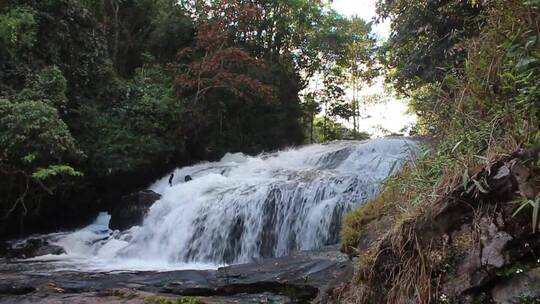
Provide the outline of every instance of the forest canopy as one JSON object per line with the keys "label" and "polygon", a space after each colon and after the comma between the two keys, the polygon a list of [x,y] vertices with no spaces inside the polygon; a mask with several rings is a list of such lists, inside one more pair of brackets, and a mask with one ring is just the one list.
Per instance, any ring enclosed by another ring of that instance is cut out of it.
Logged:
{"label": "forest canopy", "polygon": [[[357,116],[358,104],[344,102],[344,89],[329,84],[335,80],[347,82],[354,78],[357,87],[371,76],[361,69],[373,64],[375,41],[371,35],[371,25],[358,18],[346,18],[332,10],[326,1],[294,0],[177,1],[171,0],[10,0],[0,3],[0,195],[0,215],[5,221],[1,233],[19,231],[35,220],[37,225],[50,214],[77,216],[89,210],[105,209],[123,193],[141,187],[170,168],[190,161],[216,158],[229,151],[256,153],[304,143],[342,138],[366,138],[356,129],[351,131],[335,120],[345,121]],[[314,74],[323,78],[329,85],[323,92],[306,92],[306,98],[301,98]]]}

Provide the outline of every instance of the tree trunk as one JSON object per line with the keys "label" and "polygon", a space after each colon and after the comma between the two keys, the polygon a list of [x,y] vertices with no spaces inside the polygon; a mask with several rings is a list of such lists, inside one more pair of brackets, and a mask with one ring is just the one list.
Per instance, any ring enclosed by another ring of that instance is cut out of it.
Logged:
{"label": "tree trunk", "polygon": [[111,8],[113,9],[114,19],[114,33],[113,54],[113,59],[117,72],[119,68],[118,63],[118,59],[119,37],[119,19],[118,17],[120,6],[119,0],[111,0]]}
{"label": "tree trunk", "polygon": [[353,120],[353,132],[355,139],[357,135],[357,126],[356,107],[356,87],[354,75],[353,74],[352,85],[352,102]]}
{"label": "tree trunk", "polygon": [[315,112],[312,110],[310,114],[310,144],[313,144],[314,140],[313,138],[314,128],[314,124]]}

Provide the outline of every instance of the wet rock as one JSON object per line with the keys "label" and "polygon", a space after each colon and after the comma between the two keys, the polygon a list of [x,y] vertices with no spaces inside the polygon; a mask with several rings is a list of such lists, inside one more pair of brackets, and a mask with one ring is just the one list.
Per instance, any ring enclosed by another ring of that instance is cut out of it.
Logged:
{"label": "wet rock", "polygon": [[6,258],[11,259],[24,259],[51,254],[56,255],[64,254],[65,250],[61,247],[56,245],[50,244],[47,240],[40,238],[32,238],[21,242],[17,242],[9,244],[4,245],[2,249],[1,255]]}
{"label": "wet rock", "polygon": [[111,218],[109,228],[113,229],[122,230],[128,229],[134,226],[139,225],[142,223],[145,216],[152,204],[161,198],[161,195],[150,190],[145,190],[123,196],[120,204],[111,213]]}
{"label": "wet rock", "polygon": [[[53,292],[45,294],[31,294],[12,297],[0,297],[0,304],[34,304],[38,303],[55,304],[77,303],[78,304],[140,304],[159,303],[168,299],[169,303],[185,303],[178,301],[184,297],[167,294],[163,294],[148,292],[127,290],[129,291],[119,290],[112,290],[112,292],[98,292],[68,293],[63,293]],[[252,294],[240,294],[232,296],[220,296],[204,297],[198,298],[205,304],[252,304],[277,303],[281,304],[292,303],[290,299],[284,296],[268,293],[254,295]]]}
{"label": "wet rock", "polygon": [[511,277],[506,281],[495,286],[492,290],[492,297],[494,302],[500,304],[526,303],[525,300],[532,300],[540,298],[540,268],[536,268],[524,273],[516,274]]}
{"label": "wet rock", "polygon": [[24,284],[14,284],[7,282],[4,282],[0,283],[0,295],[22,295],[30,293],[36,290],[35,289],[35,288],[31,286]]}
{"label": "wet rock", "polygon": [[318,298],[325,298],[339,282],[349,281],[352,277],[352,265],[348,257],[331,247],[326,250],[318,252],[313,251],[299,252],[286,257],[269,259],[256,263],[252,263],[220,268],[216,275],[219,283],[218,292],[231,293],[258,293],[263,291],[286,295],[295,301],[306,303]]}
{"label": "wet rock", "polygon": [[463,292],[480,285],[487,277],[487,273],[481,270],[480,250],[473,248],[466,257],[462,259],[460,264],[456,267],[457,269],[456,274],[449,278],[443,285],[443,293],[449,295],[458,295],[463,293]]}
{"label": "wet rock", "polygon": [[[377,258],[374,262],[364,266],[358,270],[354,287],[346,291],[349,299],[364,297],[366,303],[390,302],[386,297],[387,293],[394,296],[398,293],[400,303],[407,303],[408,299],[417,297],[418,288],[401,287],[403,280],[391,280],[402,275],[401,271],[416,270],[411,267],[400,268],[412,260],[411,256],[421,261],[429,260],[431,269],[441,272],[441,276],[435,281],[431,278],[437,285],[437,293],[445,303],[450,298],[452,303],[532,303],[540,298],[540,268],[521,274],[517,274],[507,277],[508,272],[523,265],[528,265],[532,262],[539,262],[540,240],[531,225],[531,213],[524,212],[516,215],[516,201],[538,196],[538,170],[533,171],[524,166],[530,161],[515,153],[508,156],[502,157],[467,177],[463,184],[458,184],[452,189],[445,192],[424,212],[420,213],[411,221],[404,221],[390,233],[378,233],[382,240],[374,243],[360,241],[359,249],[377,251]],[[414,235],[417,243],[411,247],[409,235]],[[442,253],[444,257],[441,261],[430,258]],[[425,280],[420,274],[413,279]],[[534,149],[535,156],[540,151],[539,147]],[[427,293],[422,299],[435,295]],[[392,282],[381,287],[381,282]],[[367,225],[363,230],[372,230]],[[403,237],[403,230],[408,234]]]}
{"label": "wet rock", "polygon": [[273,228],[276,224],[278,220],[277,217],[278,217],[277,213],[276,202],[280,200],[282,194],[280,188],[274,188],[268,195],[265,201],[264,206],[264,212],[265,216],[263,220],[261,241],[261,245],[259,247],[259,253],[261,257],[265,258],[274,256],[278,237],[275,231]]}
{"label": "wet rock", "polygon": [[486,266],[490,266],[494,267],[499,268],[505,265],[506,263],[504,254],[507,244],[513,239],[511,235],[503,231],[499,231],[497,227],[493,222],[488,226],[485,240],[483,240],[483,247],[481,259],[482,265]]}
{"label": "wet rock", "polygon": [[226,263],[230,263],[234,262],[235,257],[239,256],[241,249],[241,239],[244,232],[244,219],[240,216],[238,216],[230,229],[228,229],[232,232],[228,235],[227,241],[228,247],[226,247],[224,254],[223,259]]}
{"label": "wet rock", "polygon": [[84,303],[115,303],[117,302],[95,301],[100,296],[106,295],[109,290],[130,290],[130,294],[145,293],[173,296],[196,296],[203,297],[204,303],[273,303],[325,303],[336,286],[351,279],[352,275],[352,265],[349,259],[334,248],[329,248],[323,251],[299,252],[286,257],[269,259],[254,263],[228,266],[215,270],[184,270],[165,272],[95,273],[51,272],[46,276],[34,274],[31,267],[39,267],[27,263],[23,269],[30,269],[22,271],[20,265],[9,267],[0,265],[0,281],[19,286],[30,286],[35,289],[27,295],[15,296],[13,292],[5,293],[6,297],[0,296],[0,303]]}

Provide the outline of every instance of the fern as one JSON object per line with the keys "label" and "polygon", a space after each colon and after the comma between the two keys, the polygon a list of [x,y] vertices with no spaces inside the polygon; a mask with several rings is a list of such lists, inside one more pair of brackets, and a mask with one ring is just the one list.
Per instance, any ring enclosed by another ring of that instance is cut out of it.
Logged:
{"label": "fern", "polygon": [[72,167],[68,165],[52,165],[46,168],[38,168],[32,175],[33,178],[41,180],[44,180],[51,177],[59,175],[78,176],[82,176],[83,174]]}

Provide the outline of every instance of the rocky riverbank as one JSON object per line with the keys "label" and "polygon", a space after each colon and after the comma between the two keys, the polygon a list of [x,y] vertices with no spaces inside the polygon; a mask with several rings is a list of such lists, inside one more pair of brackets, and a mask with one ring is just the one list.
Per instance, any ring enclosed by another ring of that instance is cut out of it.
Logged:
{"label": "rocky riverbank", "polygon": [[[347,303],[537,303],[540,298],[540,249],[539,228],[540,180],[537,162],[540,158],[540,147],[528,150],[520,150],[509,155],[502,156],[455,183],[456,185],[439,194],[431,205],[418,208],[403,217],[396,211],[367,216],[357,229],[361,231],[356,248],[349,249],[349,253],[357,253],[359,262],[356,266],[355,276],[346,292]],[[370,206],[372,212],[386,209]]]}
{"label": "rocky riverbank", "polygon": [[0,303],[128,303],[133,304],[150,302],[159,297],[163,299],[183,299],[196,301],[191,297],[198,297],[201,303],[323,303],[335,296],[334,292],[352,278],[352,265],[349,259],[334,248],[316,252],[300,252],[287,257],[268,259],[255,263],[229,266],[213,270],[184,270],[161,272],[85,273],[52,269],[50,263],[29,262],[14,260],[3,260],[0,264]]}

